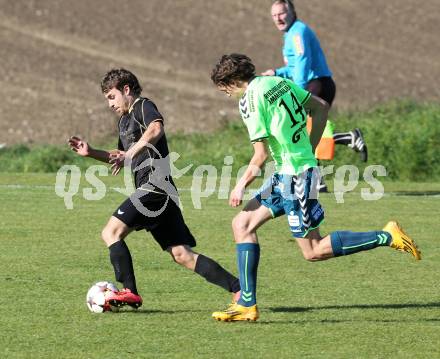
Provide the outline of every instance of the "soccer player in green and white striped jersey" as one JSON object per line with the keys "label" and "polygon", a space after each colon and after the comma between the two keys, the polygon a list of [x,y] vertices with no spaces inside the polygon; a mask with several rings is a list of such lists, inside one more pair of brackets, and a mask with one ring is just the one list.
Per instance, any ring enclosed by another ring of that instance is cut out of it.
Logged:
{"label": "soccer player in green and white striped jersey", "polygon": [[[321,137],[327,120],[328,103],[296,85],[290,80],[273,76],[255,77],[255,67],[247,56],[240,54],[223,55],[210,76],[219,90],[238,99],[241,116],[247,128],[254,150],[254,154],[247,169],[231,193],[229,202],[232,207],[240,206],[246,188],[255,178],[270,153],[275,163],[276,171],[238,215],[233,219],[232,226],[236,243],[241,291],[240,299],[225,310],[213,313],[215,319],[225,321],[257,320],[259,316],[256,299],[257,270],[260,252],[256,230],[267,221],[282,215],[286,215],[292,234],[296,239],[305,259],[312,261],[319,261],[375,248],[379,246],[389,246],[398,250],[409,252],[417,259],[421,259],[421,254],[414,243],[402,230],[396,222],[389,222],[383,230],[360,233],[356,232],[338,231],[322,237],[318,229],[324,218],[324,211],[317,199],[316,186],[319,176],[314,151]],[[309,137],[306,127],[306,116],[308,110],[313,118],[312,130]]]}

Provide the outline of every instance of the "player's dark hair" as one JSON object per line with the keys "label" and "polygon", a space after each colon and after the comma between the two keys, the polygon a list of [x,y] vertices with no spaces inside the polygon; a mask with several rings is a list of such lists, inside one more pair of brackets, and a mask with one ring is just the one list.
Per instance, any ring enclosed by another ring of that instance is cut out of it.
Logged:
{"label": "player's dark hair", "polygon": [[294,4],[292,0],[277,0],[273,2],[273,6],[275,4],[283,4],[287,6],[287,7],[292,13],[295,19],[297,18],[297,16]]}
{"label": "player's dark hair", "polygon": [[211,78],[216,86],[228,86],[238,81],[248,81],[254,77],[255,77],[255,67],[250,58],[242,54],[233,53],[229,55],[223,55],[219,61],[215,66],[211,73]]}
{"label": "player's dark hair", "polygon": [[113,69],[107,72],[104,76],[101,82],[101,87],[102,93],[106,93],[113,88],[115,88],[122,92],[125,85],[129,85],[131,95],[135,96],[139,96],[142,92],[142,88],[139,83],[135,75],[131,72],[123,68]]}

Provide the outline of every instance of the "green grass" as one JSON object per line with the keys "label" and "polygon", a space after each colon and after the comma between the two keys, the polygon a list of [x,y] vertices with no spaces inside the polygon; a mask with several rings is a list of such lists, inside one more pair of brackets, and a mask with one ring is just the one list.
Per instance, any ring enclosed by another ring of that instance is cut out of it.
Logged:
{"label": "green grass", "polygon": [[[337,167],[347,164],[358,165],[361,174],[368,165],[377,164],[385,166],[389,178],[394,180],[427,182],[440,180],[440,109],[439,104],[422,104],[409,101],[399,101],[385,104],[364,112],[351,112],[331,114],[329,118],[335,122],[336,132],[346,132],[358,127],[362,129],[369,151],[369,160],[367,164],[361,162],[358,154],[346,147],[337,146],[335,159],[330,162],[324,161],[322,165],[333,165]],[[252,147],[248,139],[247,131],[241,121],[230,123],[220,130],[209,134],[168,134],[170,151],[178,153],[180,157],[176,162],[176,167],[180,169],[190,164],[194,165],[190,172],[200,165],[213,165],[219,172],[223,168],[225,156],[233,156],[233,175],[235,175],[240,167],[247,164],[252,154]],[[82,158],[76,155],[65,146],[49,146],[39,145],[31,148],[20,145],[8,148],[0,149],[0,172],[56,172],[63,164],[74,164],[83,169],[92,164],[92,160]],[[104,142],[103,147],[109,149],[115,148],[116,141],[114,137]]]}
{"label": "green grass", "polygon": [[[291,238],[285,219],[272,220],[259,231],[262,253],[260,262],[258,296],[262,318],[256,323],[217,323],[210,318],[211,312],[223,308],[231,298],[226,292],[205,282],[198,276],[174,264],[147,233],[133,233],[128,240],[134,259],[138,285],[144,299],[144,306],[136,312],[127,309],[119,313],[91,314],[86,308],[85,295],[89,286],[97,280],[114,280],[107,249],[100,239],[100,230],[123,197],[112,190],[102,201],[88,202],[79,195],[74,198],[74,209],[68,210],[54,192],[55,175],[45,174],[1,174],[0,179],[0,250],[1,316],[0,358],[264,358],[423,358],[440,356],[440,299],[438,285],[439,241],[440,225],[436,219],[440,198],[431,196],[398,196],[390,194],[377,201],[362,201],[358,190],[345,195],[345,204],[336,204],[332,194],[322,195],[321,200],[326,210],[325,232],[343,229],[362,231],[379,228],[390,218],[398,218],[422,248],[424,259],[416,263],[411,256],[385,248],[320,263],[305,262]],[[181,191],[186,221],[198,240],[197,249],[235,272],[235,253],[230,231],[230,222],[236,211],[214,196],[202,201],[204,210],[193,210],[189,191]],[[439,183],[385,183],[386,192],[411,191],[440,191]],[[108,187],[121,185],[120,179],[104,178]],[[177,186],[189,189],[191,178],[183,178]]]}
{"label": "green grass", "polygon": [[360,163],[357,154],[347,148],[337,147],[335,158],[332,162],[324,161],[323,165],[331,164],[338,166],[345,164],[356,164],[362,172],[366,166],[373,164],[380,164],[386,167],[388,177],[395,180],[418,181],[431,181],[440,179],[440,158],[437,154],[440,150],[440,105],[432,103],[422,104],[407,100],[409,101],[395,101],[372,108],[368,111],[362,112],[357,111],[337,114],[330,117],[336,125],[336,132],[343,132],[356,127],[361,128],[368,147],[369,159],[367,164]]}

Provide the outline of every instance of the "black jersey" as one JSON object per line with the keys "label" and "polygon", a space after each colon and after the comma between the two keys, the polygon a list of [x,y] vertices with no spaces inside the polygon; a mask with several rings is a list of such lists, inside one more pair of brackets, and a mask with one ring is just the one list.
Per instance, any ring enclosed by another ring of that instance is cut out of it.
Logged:
{"label": "black jersey", "polygon": [[[151,122],[158,120],[163,122],[163,118],[156,106],[152,101],[147,98],[139,97],[132,106],[129,112],[121,117],[118,124],[119,130],[119,136],[118,149],[125,151],[129,150],[131,146],[139,140]],[[170,175],[166,178],[171,181],[169,166],[169,162],[164,160],[158,161],[154,159],[165,159],[169,153],[166,137],[164,134],[155,145],[155,149],[148,147],[135,156],[132,162],[131,167],[134,176],[136,188],[138,188],[145,184],[150,182],[150,176],[155,167],[155,162],[161,166],[166,166],[166,168],[161,168],[161,172]]]}

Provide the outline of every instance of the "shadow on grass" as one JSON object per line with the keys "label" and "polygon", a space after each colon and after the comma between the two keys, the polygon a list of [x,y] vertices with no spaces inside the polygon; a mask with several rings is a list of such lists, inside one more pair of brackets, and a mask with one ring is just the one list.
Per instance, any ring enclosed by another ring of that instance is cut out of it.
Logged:
{"label": "shadow on grass", "polygon": [[[344,305],[315,306],[307,307],[276,307],[262,308],[263,312],[282,313],[297,313],[313,311],[330,310],[371,309],[412,309],[435,308],[440,308],[440,302],[433,302],[431,303],[413,303],[391,304],[366,304]],[[341,323],[350,323],[362,321],[389,323],[416,322],[440,322],[440,318],[419,318],[413,320],[399,319],[321,319],[315,320],[311,319],[303,320],[272,320],[267,321],[263,319],[254,324],[268,324],[306,324],[312,321],[324,324]],[[137,310],[125,308],[117,314],[132,315],[139,315],[143,314],[148,315],[172,315],[188,313],[206,313],[210,314],[210,310],[195,310],[191,309],[171,310],[165,310],[142,308]]]}
{"label": "shadow on grass", "polygon": [[277,313],[278,312],[287,313],[294,312],[303,312],[319,310],[330,310],[334,309],[338,310],[343,309],[399,309],[422,308],[440,308],[440,302],[434,302],[430,303],[408,303],[386,304],[365,304],[343,305],[337,305],[302,307],[271,307],[267,310]]}
{"label": "shadow on grass", "polygon": [[[432,302],[430,303],[410,303],[388,304],[367,304],[345,305],[314,306],[308,307],[271,307],[266,310],[273,313],[298,313],[311,311],[332,310],[368,309],[412,309],[435,308],[440,308],[440,302]],[[367,322],[386,323],[412,323],[417,322],[436,323],[440,323],[440,318],[422,318],[419,316],[415,316],[414,319],[389,319],[385,318],[381,319],[365,318],[341,319],[315,319],[299,320],[295,319],[289,320],[271,320],[265,321],[264,319],[258,323],[261,324],[293,324],[297,325],[308,324],[312,322],[323,324],[335,324]]]}
{"label": "shadow on grass", "polygon": [[189,313],[195,313],[199,312],[201,313],[205,313],[208,311],[202,310],[191,310],[187,309],[177,310],[166,310],[150,309],[146,308],[138,309],[131,309],[127,308],[127,309],[123,308],[125,309],[119,311],[118,314],[134,314],[138,315],[142,314],[151,315],[160,315],[169,314],[171,315]]}
{"label": "shadow on grass", "polygon": [[398,196],[432,196],[436,197],[440,196],[440,191],[395,191],[393,192],[392,192],[387,193],[393,195]]}
{"label": "shadow on grass", "polygon": [[267,320],[267,321],[263,319],[255,323],[260,325],[279,324],[285,324],[306,325],[311,323],[330,324],[341,324],[348,323],[350,324],[363,322],[378,323],[418,323],[425,322],[436,323],[440,323],[440,318],[426,318],[404,319],[369,319],[365,318],[347,319],[318,319],[296,320]]}

